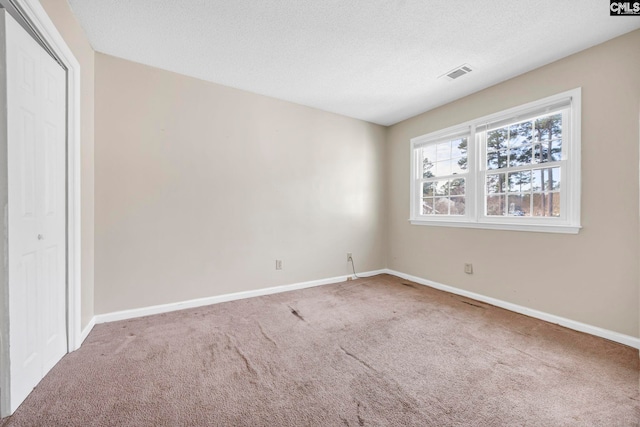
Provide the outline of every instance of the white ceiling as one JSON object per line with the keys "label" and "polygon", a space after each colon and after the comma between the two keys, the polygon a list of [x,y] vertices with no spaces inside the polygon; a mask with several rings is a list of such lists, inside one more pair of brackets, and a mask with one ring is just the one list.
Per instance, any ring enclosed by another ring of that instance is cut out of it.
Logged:
{"label": "white ceiling", "polygon": [[[96,51],[229,86],[385,125],[390,125],[640,27],[640,17],[609,16],[609,2],[605,0],[179,0],[69,0],[73,9]],[[454,81],[437,77],[464,63],[471,65],[475,71]]]}

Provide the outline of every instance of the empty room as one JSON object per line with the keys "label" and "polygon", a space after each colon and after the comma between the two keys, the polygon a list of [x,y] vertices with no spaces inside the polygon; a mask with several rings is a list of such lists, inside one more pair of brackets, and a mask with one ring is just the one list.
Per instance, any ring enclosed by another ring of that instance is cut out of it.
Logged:
{"label": "empty room", "polygon": [[322,1],[0,0],[0,201],[3,207],[0,256],[0,426],[640,426],[640,2],[605,0],[462,1],[426,0]]}

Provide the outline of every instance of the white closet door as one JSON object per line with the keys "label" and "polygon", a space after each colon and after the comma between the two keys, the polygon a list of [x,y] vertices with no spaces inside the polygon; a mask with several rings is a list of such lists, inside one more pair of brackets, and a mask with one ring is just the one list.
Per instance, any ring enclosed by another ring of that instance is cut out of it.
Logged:
{"label": "white closet door", "polygon": [[6,26],[8,166],[8,237],[9,275],[11,407],[12,413],[44,376],[65,355],[67,346],[65,298],[66,294],[65,187],[65,71],[6,13],[2,13]]}

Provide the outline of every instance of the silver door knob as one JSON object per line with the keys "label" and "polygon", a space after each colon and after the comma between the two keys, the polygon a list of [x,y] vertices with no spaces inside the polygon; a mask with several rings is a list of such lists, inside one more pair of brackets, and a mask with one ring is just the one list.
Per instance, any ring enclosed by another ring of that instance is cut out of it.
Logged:
{"label": "silver door knob", "polygon": [[38,234],[37,238],[39,239],[37,240],[43,240],[44,238],[45,237],[41,234]]}

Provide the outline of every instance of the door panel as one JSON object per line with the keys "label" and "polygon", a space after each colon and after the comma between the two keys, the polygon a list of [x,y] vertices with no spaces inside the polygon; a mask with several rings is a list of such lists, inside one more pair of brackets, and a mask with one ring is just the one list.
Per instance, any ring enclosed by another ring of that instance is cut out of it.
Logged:
{"label": "door panel", "polygon": [[34,97],[36,92],[35,79],[35,71],[37,58],[38,54],[31,56],[33,52],[29,49],[25,50],[21,46],[17,46],[19,58],[18,60],[19,70],[19,77],[21,85],[21,89],[26,93]]}
{"label": "door panel", "polygon": [[41,372],[42,356],[40,349],[39,336],[40,323],[37,308],[32,304],[28,303],[39,299],[37,279],[37,255],[34,251],[25,253],[19,259],[18,276],[14,279],[23,285],[19,288],[15,289],[10,302],[24,306],[26,309],[21,312],[17,311],[11,319],[11,323],[21,324],[25,334],[22,346],[11,346],[11,365],[17,364],[16,368],[24,377],[20,382],[15,384],[15,390],[12,383],[12,391],[22,394],[30,392],[22,385],[38,381]]}
{"label": "door panel", "polygon": [[35,111],[30,111],[22,107],[19,112],[20,116],[21,126],[18,130],[22,133],[17,136],[21,144],[19,148],[20,152],[21,181],[21,198],[22,212],[24,219],[34,219],[35,215],[35,205],[36,201],[35,190],[36,179],[35,174],[35,132],[36,128]]}
{"label": "door panel", "polygon": [[8,241],[10,336],[10,412],[14,411],[43,377],[67,351],[66,324],[66,286],[65,177],[65,72],[7,13],[0,13],[6,28],[7,86],[8,178]]}
{"label": "door panel", "polygon": [[[60,287],[64,291],[64,281],[61,280],[59,268],[60,268],[60,251],[58,246],[50,246],[43,251],[42,262],[42,270],[41,281],[39,285],[43,293],[43,299],[47,302],[43,305],[41,316],[44,321],[42,328],[42,345],[43,359],[42,376],[44,376],[60,359],[66,352],[66,340],[64,308],[64,293],[60,291]],[[59,310],[62,306],[63,310]]]}
{"label": "door panel", "polygon": [[44,215],[50,217],[55,214],[55,192],[57,181],[55,162],[56,158],[56,131],[55,126],[47,122],[45,124],[43,144],[44,146],[44,178],[45,176],[43,193],[44,203],[43,211]]}

